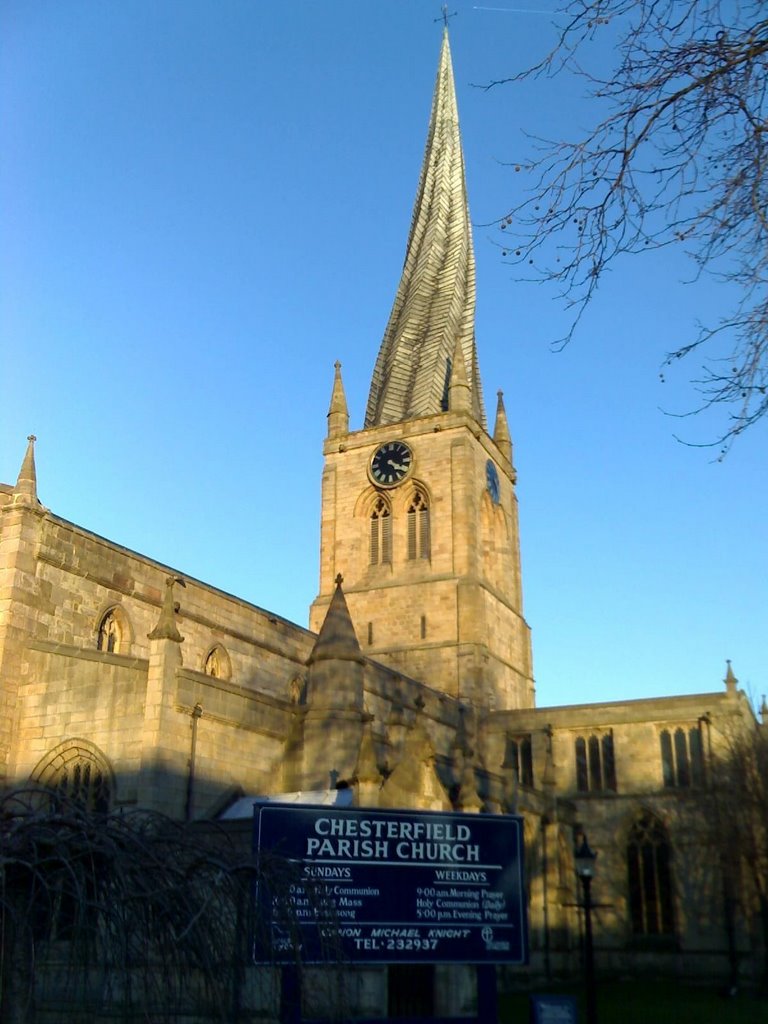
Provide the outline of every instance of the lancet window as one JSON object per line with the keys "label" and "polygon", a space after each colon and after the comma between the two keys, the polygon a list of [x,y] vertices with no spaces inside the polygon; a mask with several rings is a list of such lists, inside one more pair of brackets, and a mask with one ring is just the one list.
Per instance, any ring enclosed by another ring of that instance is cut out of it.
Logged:
{"label": "lancet window", "polygon": [[101,651],[110,652],[119,652],[122,640],[122,628],[114,608],[105,614],[100,623],[97,635],[97,649]]}
{"label": "lancet window", "polygon": [[392,560],[391,517],[390,510],[383,498],[378,498],[370,517],[369,561],[371,565],[384,564],[390,564]]}
{"label": "lancet window", "polygon": [[227,680],[231,678],[231,668],[228,654],[222,646],[216,645],[206,654],[203,664],[203,670],[205,674],[213,678]]}
{"label": "lancet window", "polygon": [[421,559],[428,559],[431,554],[430,521],[429,508],[424,495],[417,491],[407,511],[407,551],[409,560]]}

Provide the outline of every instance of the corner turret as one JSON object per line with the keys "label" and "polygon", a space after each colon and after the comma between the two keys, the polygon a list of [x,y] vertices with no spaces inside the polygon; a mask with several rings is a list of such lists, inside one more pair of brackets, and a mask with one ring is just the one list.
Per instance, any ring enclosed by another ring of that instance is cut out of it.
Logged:
{"label": "corner turret", "polygon": [[503,399],[503,394],[502,390],[498,390],[497,395],[497,407],[493,439],[502,454],[512,463],[512,445],[508,422]]}
{"label": "corner turret", "polygon": [[14,504],[38,505],[36,469],[34,451],[35,435],[30,434],[28,438],[28,444],[13,493]]}
{"label": "corner turret", "polygon": [[733,672],[730,658],[726,660],[727,667],[726,676],[723,681],[726,687],[726,692],[728,696],[735,697],[737,693],[738,680]]}
{"label": "corner turret", "polygon": [[344,435],[349,432],[349,417],[347,403],[341,373],[341,363],[336,360],[334,379],[331,400],[327,416],[328,424],[327,437],[332,438]]}
{"label": "corner turret", "polygon": [[[313,649],[307,661],[308,669],[306,711],[303,723],[301,774],[293,784],[300,789],[315,789],[327,787],[329,778],[349,784],[354,778],[366,717],[364,710],[364,659],[357,639],[342,588],[343,577],[338,573],[334,593]],[[333,745],[329,744],[329,736],[333,736]]]}

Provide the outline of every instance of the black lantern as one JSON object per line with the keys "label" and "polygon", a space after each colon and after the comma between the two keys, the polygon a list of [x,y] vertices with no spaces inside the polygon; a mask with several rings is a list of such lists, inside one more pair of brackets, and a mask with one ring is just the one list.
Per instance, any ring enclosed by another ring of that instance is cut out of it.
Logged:
{"label": "black lantern", "polygon": [[594,967],[594,952],[592,928],[592,904],[591,887],[595,872],[597,853],[589,847],[586,835],[582,830],[575,835],[574,858],[575,871],[582,887],[585,918],[584,951],[585,984],[586,994],[586,1024],[597,1024],[596,989]]}

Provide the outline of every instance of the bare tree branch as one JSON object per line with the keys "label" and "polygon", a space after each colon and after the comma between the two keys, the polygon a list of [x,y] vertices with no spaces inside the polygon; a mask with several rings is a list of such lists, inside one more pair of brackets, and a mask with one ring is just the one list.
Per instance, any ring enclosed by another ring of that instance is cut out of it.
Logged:
{"label": "bare tree branch", "polygon": [[[526,175],[526,194],[499,222],[504,257],[533,269],[538,279],[554,282],[574,315],[562,345],[571,339],[605,272],[619,256],[681,245],[700,275],[704,272],[729,285],[737,300],[720,322],[702,327],[694,339],[667,353],[665,366],[698,352],[706,358],[702,372],[692,381],[700,396],[694,412],[720,406],[727,417],[715,443],[723,456],[737,436],[768,413],[768,21],[760,0],[728,3],[717,0],[569,0],[560,12],[562,24],[556,45],[539,63],[515,76],[489,83],[485,88],[569,70],[585,79],[597,119],[592,128],[576,141],[533,139],[534,158],[515,167]],[[609,77],[597,77],[576,62],[609,35],[614,43],[617,61]]]}
{"label": "bare tree branch", "polygon": [[[302,940],[289,893],[298,876],[298,867],[263,852],[257,865],[249,847],[240,850],[214,822],[202,826],[175,822],[161,815],[136,811],[101,815],[50,791],[30,790],[11,793],[0,800],[0,1018],[9,1024],[29,1024],[35,1019],[35,1002],[92,1019],[97,1013],[118,1014],[123,1021],[175,1019],[186,1013],[212,1020],[235,1020],[244,969],[251,959],[250,939],[269,951],[270,929],[250,900],[255,880],[270,887],[298,960]],[[327,922],[329,963],[338,959],[333,922]]]}

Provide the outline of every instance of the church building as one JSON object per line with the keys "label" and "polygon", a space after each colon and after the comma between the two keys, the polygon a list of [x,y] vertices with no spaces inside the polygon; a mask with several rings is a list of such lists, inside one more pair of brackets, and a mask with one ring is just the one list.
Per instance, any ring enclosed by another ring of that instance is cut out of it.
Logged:
{"label": "church building", "polygon": [[516,475],[510,429],[501,390],[486,412],[475,333],[475,261],[448,32],[444,32],[427,137],[401,279],[375,364],[363,427],[351,429],[341,367],[336,363],[323,448],[319,591],[309,611],[309,630],[64,520],[39,500],[33,436],[29,438],[15,484],[0,484],[0,773],[5,788],[41,785],[77,796],[95,809],[153,808],[180,820],[228,820],[251,813],[255,796],[318,804],[344,797],[356,806],[523,815],[533,977],[559,977],[578,970],[581,920],[573,857],[575,836],[585,831],[599,856],[594,939],[600,971],[727,978],[730,965],[749,975],[762,950],[756,910],[743,899],[724,912],[722,884],[702,837],[711,765],[732,735],[761,729],[728,663],[725,680],[695,695],[548,708],[536,706],[530,628],[524,616]]}

